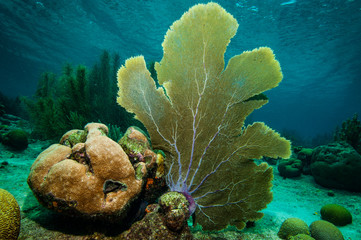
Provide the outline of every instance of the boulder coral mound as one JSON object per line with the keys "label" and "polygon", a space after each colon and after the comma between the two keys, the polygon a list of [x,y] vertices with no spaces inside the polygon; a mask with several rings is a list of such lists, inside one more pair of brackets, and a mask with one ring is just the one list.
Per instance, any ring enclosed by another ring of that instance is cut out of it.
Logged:
{"label": "boulder coral mound", "polygon": [[2,138],[2,142],[3,144],[8,146],[15,150],[19,150],[20,151],[25,150],[28,146],[28,138],[27,134],[24,130],[18,129],[14,129],[5,134],[0,138]]}
{"label": "boulder coral mound", "polygon": [[285,178],[291,178],[298,177],[301,175],[303,166],[302,161],[298,159],[294,158],[290,158],[288,159],[284,159],[280,160],[280,162],[278,166],[278,170],[281,176]]}
{"label": "boulder coral mound", "polygon": [[136,178],[135,171],[127,155],[119,144],[107,137],[108,129],[105,125],[96,123],[91,123],[85,126],[85,130],[71,130],[63,136],[59,144],[52,145],[40,154],[32,165],[28,180],[28,184],[39,202],[48,208],[68,215],[113,220],[119,219],[123,217],[131,202],[138,196],[142,189],[143,180]]}
{"label": "boulder coral mound", "polygon": [[336,142],[324,146],[320,146],[314,149],[312,156],[311,171],[314,178],[317,183],[325,187],[342,189],[352,191],[361,192],[361,156],[352,146],[345,142]]}

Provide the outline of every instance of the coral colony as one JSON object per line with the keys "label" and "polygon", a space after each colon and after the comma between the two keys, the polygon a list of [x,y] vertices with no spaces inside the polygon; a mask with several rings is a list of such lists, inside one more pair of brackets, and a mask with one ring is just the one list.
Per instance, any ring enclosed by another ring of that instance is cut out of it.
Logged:
{"label": "coral colony", "polygon": [[153,148],[162,150],[166,155],[166,162],[168,169],[167,182],[171,191],[182,192],[189,202],[191,213],[196,212],[196,221],[206,230],[219,230],[230,224],[242,229],[247,221],[260,219],[264,215],[258,212],[272,200],[271,181],[273,177],[272,170],[266,163],[256,164],[252,161],[263,156],[288,158],[290,154],[290,143],[260,121],[244,127],[244,121],[248,115],[268,102],[263,92],[277,86],[282,79],[281,69],[271,49],[264,47],[244,52],[231,58],[225,69],[224,54],[228,44],[237,31],[238,23],[234,18],[216,3],[195,5],[170,27],[163,43],[164,54],[162,60],[155,64],[159,83],[161,87],[157,88],[142,55],[128,59],[118,72],[118,103],[130,112],[145,125],[150,135]]}

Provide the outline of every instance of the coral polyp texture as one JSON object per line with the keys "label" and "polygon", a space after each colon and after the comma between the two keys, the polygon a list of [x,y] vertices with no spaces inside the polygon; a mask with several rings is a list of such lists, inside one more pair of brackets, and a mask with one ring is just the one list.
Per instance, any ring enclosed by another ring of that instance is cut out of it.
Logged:
{"label": "coral polyp texture", "polygon": [[77,216],[106,219],[110,220],[123,218],[128,206],[138,195],[141,191],[143,182],[142,179],[136,179],[135,171],[128,157],[119,144],[115,142],[106,136],[108,130],[105,125],[96,123],[86,124],[85,130],[72,130],[65,134],[59,144],[54,144],[40,154],[32,165],[28,179],[28,183],[34,194],[40,202],[47,207],[56,211],[73,216]]}
{"label": "coral polyp texture", "polygon": [[196,221],[206,230],[218,230],[232,224],[241,230],[247,221],[254,221],[261,218],[264,214],[259,212],[272,200],[271,181],[273,177],[272,168],[265,163],[257,164],[252,160],[266,156],[275,158],[280,157],[287,158],[290,154],[290,142],[260,121],[244,127],[244,121],[248,115],[268,102],[267,98],[258,96],[264,92],[277,86],[282,79],[280,66],[271,49],[263,47],[232,57],[225,69],[224,54],[231,38],[235,35],[238,27],[237,21],[219,5],[215,3],[195,5],[170,27],[163,43],[164,54],[162,60],[155,65],[160,86],[158,89],[146,66],[143,56],[139,56],[128,59],[118,72],[118,103],[142,122],[149,132],[153,148],[162,150],[166,156],[166,164],[168,168],[167,183],[171,190],[183,193],[189,202],[190,213],[196,212]]}
{"label": "coral polyp texture", "polygon": [[19,205],[13,195],[4,189],[0,189],[0,239],[14,240],[18,239],[18,237],[20,230],[20,222],[21,218]]}

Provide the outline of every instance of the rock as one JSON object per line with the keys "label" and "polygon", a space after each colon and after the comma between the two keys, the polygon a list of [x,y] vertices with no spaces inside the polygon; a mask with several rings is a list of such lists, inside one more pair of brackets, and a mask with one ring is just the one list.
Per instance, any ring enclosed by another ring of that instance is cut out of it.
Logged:
{"label": "rock", "polygon": [[325,187],[343,189],[345,190],[361,192],[361,155],[351,146],[345,142],[336,142],[324,146],[320,146],[314,149],[312,156],[311,171],[314,178],[317,183]]}

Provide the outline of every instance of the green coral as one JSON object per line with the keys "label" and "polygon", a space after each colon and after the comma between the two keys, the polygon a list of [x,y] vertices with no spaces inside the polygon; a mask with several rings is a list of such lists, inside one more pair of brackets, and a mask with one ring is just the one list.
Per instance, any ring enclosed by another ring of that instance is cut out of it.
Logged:
{"label": "green coral", "polygon": [[295,236],[299,234],[303,234],[310,235],[310,232],[307,224],[302,220],[298,218],[287,218],[282,224],[278,233],[278,236],[282,239],[288,239],[293,236]]}
{"label": "green coral", "polygon": [[87,136],[87,132],[83,130],[71,130],[64,135],[60,142],[60,144],[62,144],[69,147],[73,147],[74,146],[78,143],[85,143]]}
{"label": "green coral", "polygon": [[141,164],[137,164],[139,165],[135,166],[135,175],[137,180],[138,180],[142,179],[145,175],[145,165]]}
{"label": "green coral", "polygon": [[150,147],[149,141],[143,141],[135,138],[131,138],[130,135],[134,129],[140,131],[145,137],[146,135],[141,129],[134,127],[129,127],[123,136],[118,142],[122,147],[125,152],[128,156],[135,157],[139,154],[143,155],[146,149],[149,149]]}
{"label": "green coral", "polygon": [[16,200],[12,194],[7,191],[3,189],[0,189],[0,239],[15,240],[17,239],[20,231],[20,222],[21,218],[20,213],[20,209],[18,204]]}
{"label": "green coral", "polygon": [[352,216],[350,212],[347,209],[340,205],[336,204],[327,204],[322,207],[320,212],[321,214],[322,219],[330,222],[336,225],[337,226],[344,226],[348,224],[352,223]]}
{"label": "green coral", "polygon": [[159,200],[159,204],[166,208],[177,209],[179,209],[184,208],[184,207],[189,205],[189,203],[186,198],[182,193],[176,192],[169,192],[162,195]]}

